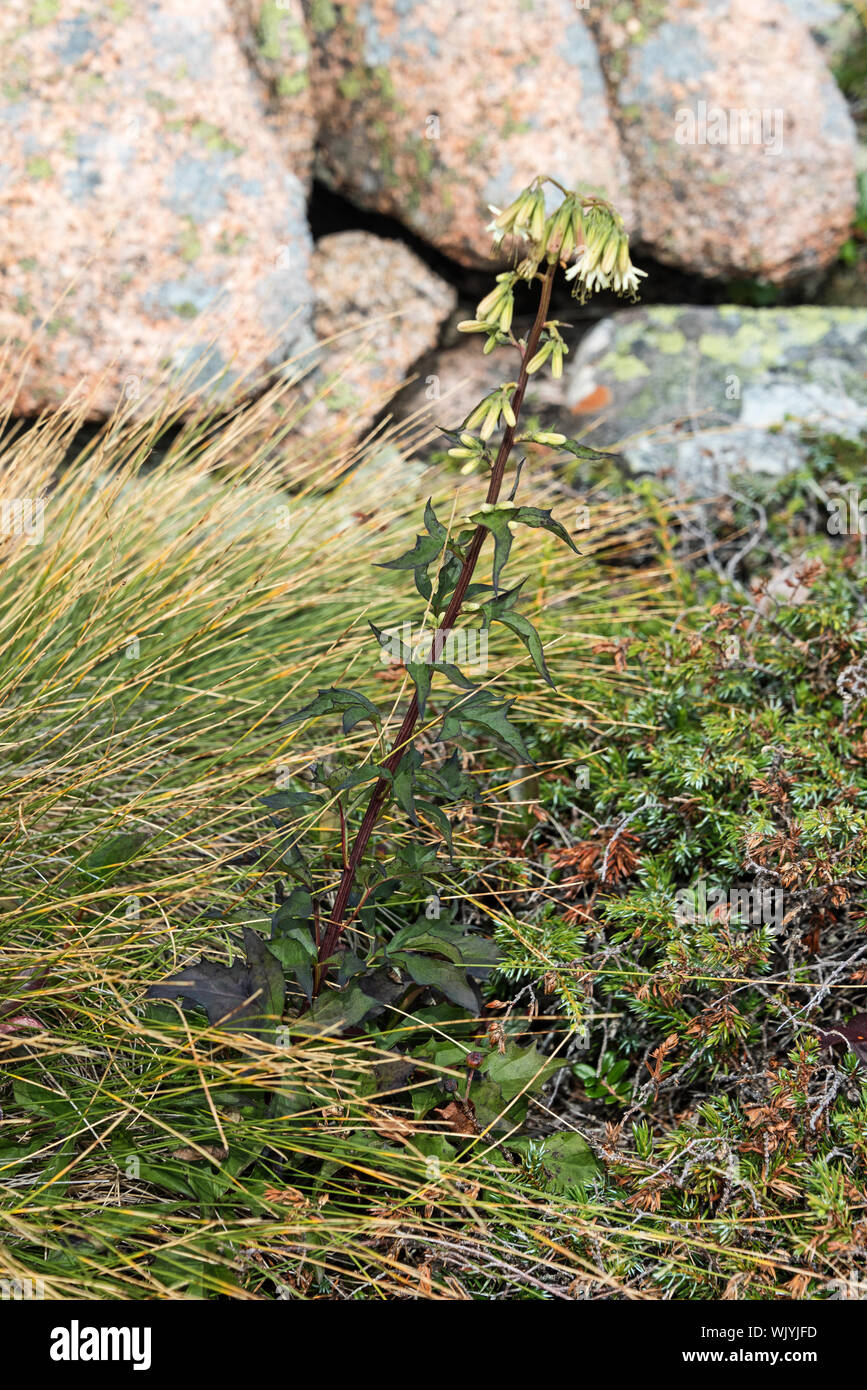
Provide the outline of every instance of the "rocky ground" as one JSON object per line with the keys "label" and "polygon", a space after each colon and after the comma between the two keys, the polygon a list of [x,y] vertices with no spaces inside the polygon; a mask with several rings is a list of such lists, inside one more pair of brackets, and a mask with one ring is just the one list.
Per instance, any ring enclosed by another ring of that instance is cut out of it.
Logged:
{"label": "rocky ground", "polygon": [[[865,412],[863,274],[860,125],[865,115],[864,38],[855,7],[830,0],[641,0],[584,7],[565,0],[492,0],[483,7],[452,0],[114,0],[9,0],[0,16],[0,118],[4,133],[0,175],[0,337],[11,347],[0,369],[0,400],[19,415],[32,415],[79,392],[93,420],[150,393],[170,371],[221,407],[256,395],[278,368],[300,381],[306,432],[360,439],[414,369],[421,377],[397,407],[456,422],[487,378],[474,344],[456,345],[452,326],[488,273],[488,204],[500,204],[539,171],[603,192],[626,218],[639,263],[649,264],[648,308],[599,322],[577,314],[584,338],[557,397],[539,403],[571,410],[598,444],[622,447],[631,464],[698,474],[717,466],[787,468],[797,455],[797,421],[850,432],[862,429]],[[325,200],[332,228],[314,241],[310,220]]]}

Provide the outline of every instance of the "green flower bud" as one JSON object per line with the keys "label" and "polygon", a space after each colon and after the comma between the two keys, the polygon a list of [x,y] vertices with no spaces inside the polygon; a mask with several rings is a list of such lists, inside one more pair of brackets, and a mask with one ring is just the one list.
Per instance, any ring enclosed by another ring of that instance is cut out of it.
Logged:
{"label": "green flower bud", "polygon": [[480,430],[480,436],[481,440],[486,441],[492,436],[498,425],[500,413],[500,407],[497,401],[489,405],[487,413]]}
{"label": "green flower bud", "polygon": [[485,397],[474,409],[467,418],[464,423],[467,430],[471,430],[477,428],[487,416],[489,405],[489,398]]}
{"label": "green flower bud", "polygon": [[536,200],[530,224],[530,235],[534,241],[540,241],[544,234],[545,222],[545,210],[544,197],[540,191],[536,196]]}
{"label": "green flower bud", "polygon": [[552,340],[548,340],[536,353],[527,365],[526,368],[528,374],[533,374],[543,366],[552,352],[554,344]]}
{"label": "green flower bud", "polygon": [[476,319],[483,322],[495,319],[499,311],[505,293],[503,285],[497,284],[494,289],[479,302],[476,309]]}

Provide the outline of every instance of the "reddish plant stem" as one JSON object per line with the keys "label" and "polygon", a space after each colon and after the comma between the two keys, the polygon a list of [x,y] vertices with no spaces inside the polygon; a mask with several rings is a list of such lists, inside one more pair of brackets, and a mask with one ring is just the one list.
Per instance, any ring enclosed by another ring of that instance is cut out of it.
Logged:
{"label": "reddish plant stem", "polygon": [[[386,778],[380,778],[373,789],[366,811],[342,875],[329,922],[319,952],[320,965],[333,955],[343,927],[343,922],[359,865],[388,796],[390,784]],[[475,531],[445,615],[436,632],[430,658],[433,663],[439,659],[446,633],[456,624],[488,531],[480,524]],[[521,369],[512,401],[512,407],[517,423],[528,382],[527,364],[535,354],[548,313],[557,262],[549,266],[543,278],[537,314],[523,353]],[[396,772],[412,737],[419,715],[418,697],[414,694],[390,753],[384,765],[392,775]],[[491,474],[486,500],[490,504],[496,503],[499,497],[507,463],[513,448],[518,423],[505,429]],[[324,981],[325,971],[319,970],[318,988]]]}

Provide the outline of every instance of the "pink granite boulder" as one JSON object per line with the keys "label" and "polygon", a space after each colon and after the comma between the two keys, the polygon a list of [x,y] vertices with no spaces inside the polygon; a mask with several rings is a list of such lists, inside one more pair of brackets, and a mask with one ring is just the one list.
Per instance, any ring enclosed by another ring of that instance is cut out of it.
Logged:
{"label": "pink granite boulder", "polygon": [[311,68],[318,125],[317,168],[323,180],[358,204],[395,217],[446,254],[467,265],[487,264],[489,204],[502,205],[540,172],[606,193],[630,220],[629,178],[593,40],[573,0],[490,0],[475,6],[456,0],[346,0],[342,3],[314,0],[306,6],[314,47]]}
{"label": "pink granite boulder", "polygon": [[624,19],[618,7],[591,6],[589,12],[617,102],[617,114],[632,173],[640,240],[660,259],[693,272],[715,276],[749,276],[779,282],[829,265],[849,233],[855,209],[855,133],[843,98],[805,24],[779,0],[663,0]]}
{"label": "pink granite boulder", "polygon": [[86,414],[95,418],[109,414],[123,398],[143,396],[169,370],[183,372],[194,391],[209,388],[219,401],[254,391],[269,367],[307,349],[312,342],[304,175],[293,172],[264,117],[258,82],[237,41],[226,0],[153,0],[146,4],[7,0],[0,11],[0,282],[0,339],[9,345],[0,373],[0,402],[25,415],[56,405],[76,386],[86,392]]}

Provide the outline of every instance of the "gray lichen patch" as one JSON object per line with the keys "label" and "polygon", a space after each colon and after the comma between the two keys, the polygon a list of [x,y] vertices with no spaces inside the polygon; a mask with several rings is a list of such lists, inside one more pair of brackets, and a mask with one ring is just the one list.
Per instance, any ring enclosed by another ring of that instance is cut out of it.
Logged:
{"label": "gray lichen patch", "polygon": [[809,431],[856,439],[867,431],[867,310],[802,307],[778,310],[755,310],[732,306],[705,308],[661,306],[634,310],[603,321],[585,338],[567,375],[567,403],[578,416],[596,422],[588,442],[620,447],[631,467],[645,472],[669,469],[692,482],[739,470],[778,472],[795,466],[806,456],[801,437]]}

